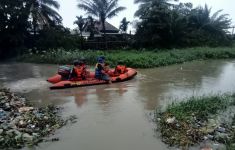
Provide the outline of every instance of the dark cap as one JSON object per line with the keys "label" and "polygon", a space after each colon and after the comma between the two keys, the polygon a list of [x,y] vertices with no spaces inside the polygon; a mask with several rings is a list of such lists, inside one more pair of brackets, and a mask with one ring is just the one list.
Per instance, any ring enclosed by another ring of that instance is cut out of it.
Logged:
{"label": "dark cap", "polygon": [[75,65],[73,66],[82,65],[83,63],[83,62],[79,60],[74,60],[73,64]]}

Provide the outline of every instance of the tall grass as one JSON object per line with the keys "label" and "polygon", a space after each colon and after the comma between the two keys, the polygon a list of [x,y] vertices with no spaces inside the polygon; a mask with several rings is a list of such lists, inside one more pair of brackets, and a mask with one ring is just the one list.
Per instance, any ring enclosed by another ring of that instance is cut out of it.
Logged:
{"label": "tall grass", "polygon": [[19,60],[29,62],[44,63],[48,63],[65,64],[70,63],[74,60],[82,57],[86,58],[88,64],[92,65],[96,63],[96,58],[100,55],[104,55],[109,62],[111,66],[115,66],[118,61],[122,60],[128,67],[143,68],[150,68],[169,65],[172,64],[176,64],[194,60],[216,59],[235,58],[235,48],[219,48],[197,47],[199,48],[177,49],[164,51],[158,50],[126,50],[104,51],[93,51],[89,50],[85,51],[77,50],[66,50],[62,49],[54,50],[49,50],[43,53],[39,54],[31,54],[29,53],[21,56]]}
{"label": "tall grass", "polygon": [[[231,106],[235,106],[235,99],[234,95],[219,95],[215,96],[193,97],[185,101],[178,103],[174,103],[168,106],[165,111],[161,112],[156,112],[157,127],[161,133],[164,142],[172,146],[179,146],[187,149],[187,147],[203,141],[204,137],[209,134],[213,136],[217,142],[221,142],[216,138],[216,131],[218,124],[214,127],[210,127],[208,119],[212,118],[217,115],[221,112],[228,109]],[[230,144],[226,146],[231,148],[235,140],[235,136],[229,142]],[[234,134],[235,132],[231,131],[232,132],[228,134]],[[228,139],[223,139],[224,142]],[[235,122],[235,117],[234,120]]]}
{"label": "tall grass", "polygon": [[218,112],[219,111],[224,110],[229,106],[232,104],[234,104],[235,100],[230,96],[226,95],[222,95],[221,96],[217,96],[197,97],[191,97],[189,100],[180,102],[181,103],[173,103],[167,107],[166,112],[169,114],[174,114],[174,115],[177,119],[185,121],[192,117],[192,116],[196,116],[204,120],[210,115],[213,114],[217,114]]}

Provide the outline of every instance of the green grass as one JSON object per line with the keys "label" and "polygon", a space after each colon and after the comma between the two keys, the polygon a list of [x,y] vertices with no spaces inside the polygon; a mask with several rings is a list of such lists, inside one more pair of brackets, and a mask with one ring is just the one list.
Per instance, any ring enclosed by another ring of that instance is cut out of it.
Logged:
{"label": "green grass", "polygon": [[224,110],[229,106],[231,105],[234,100],[230,96],[224,95],[222,96],[215,96],[201,97],[199,98],[195,97],[191,97],[189,100],[178,103],[174,103],[168,106],[166,110],[166,112],[170,114],[174,114],[175,117],[180,120],[186,121],[186,120],[191,118],[192,116],[193,115],[197,117],[197,118],[206,119],[209,115],[214,114],[215,114],[219,111]]}
{"label": "green grass", "polygon": [[[163,112],[157,112],[156,115],[157,125],[158,129],[161,133],[162,138],[165,143],[174,146],[178,146],[186,148],[190,146],[203,141],[204,136],[211,134],[211,130],[207,130],[211,128],[214,134],[216,129],[217,128],[208,127],[209,123],[208,121],[211,117],[216,116],[219,112],[224,111],[230,107],[235,105],[235,99],[234,95],[220,95],[216,96],[193,97],[185,101],[177,103],[173,103],[166,108]],[[227,142],[231,144],[227,147],[230,147],[234,143],[235,135],[233,140]],[[175,120],[169,123],[168,119]],[[234,131],[229,134],[234,134]],[[200,121],[200,125],[198,125]],[[235,124],[235,117],[234,122]],[[221,141],[216,141],[219,142]]]}
{"label": "green grass", "polygon": [[41,63],[65,64],[71,63],[74,60],[82,57],[86,58],[88,64],[93,65],[96,63],[96,58],[100,55],[104,55],[107,61],[109,61],[111,66],[115,66],[118,61],[122,60],[128,67],[141,68],[150,68],[169,65],[174,64],[182,63],[195,60],[218,59],[235,58],[235,48],[222,47],[218,48],[198,47],[196,48],[180,49],[162,51],[164,50],[129,50],[97,51],[93,51],[89,50],[85,51],[77,50],[66,50],[62,49],[54,50],[49,50],[43,53],[38,54],[34,54],[30,53],[24,55],[19,58],[20,61],[28,62]]}

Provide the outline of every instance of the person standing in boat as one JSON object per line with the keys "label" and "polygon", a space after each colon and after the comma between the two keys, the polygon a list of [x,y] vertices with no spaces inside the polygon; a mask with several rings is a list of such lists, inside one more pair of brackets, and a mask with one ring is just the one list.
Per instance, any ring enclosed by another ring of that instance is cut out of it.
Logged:
{"label": "person standing in boat", "polygon": [[112,83],[110,76],[108,74],[105,69],[105,57],[103,56],[99,56],[101,57],[98,57],[97,61],[98,61],[95,67],[95,77],[96,79],[108,81],[110,83]]}

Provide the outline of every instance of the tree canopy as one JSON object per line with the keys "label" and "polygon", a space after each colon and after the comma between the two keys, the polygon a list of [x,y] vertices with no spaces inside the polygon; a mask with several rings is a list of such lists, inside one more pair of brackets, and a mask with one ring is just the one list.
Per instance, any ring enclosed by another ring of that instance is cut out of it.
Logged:
{"label": "tree canopy", "polygon": [[126,9],[125,7],[119,6],[118,5],[118,0],[80,0],[82,1],[78,4],[78,8],[85,10],[87,13],[88,14],[92,16],[98,17],[102,25],[102,31],[104,34],[104,41],[106,46],[105,46],[107,49],[106,37],[105,33],[106,34],[105,22],[107,18],[111,18],[115,16],[120,12]]}
{"label": "tree canopy", "polygon": [[228,34],[227,30],[231,24],[231,20],[229,19],[227,14],[221,14],[222,10],[217,11],[213,14],[211,14],[211,9],[206,5],[203,7],[199,6],[194,9],[192,3],[180,3],[174,4],[167,0],[136,0],[137,3],[141,3],[139,8],[140,9],[136,11],[135,15],[140,18],[141,21],[137,24],[136,43],[138,43],[138,46],[145,47],[174,47],[197,46],[203,46],[205,45],[210,46],[227,45],[231,44],[231,39]]}
{"label": "tree canopy", "polygon": [[130,23],[130,21],[127,21],[126,17],[124,17],[121,22],[119,29],[123,32],[126,33],[127,31],[128,26]]}
{"label": "tree canopy", "polygon": [[39,26],[48,25],[46,26],[50,25],[61,24],[62,20],[62,18],[58,13],[56,10],[58,10],[60,7],[59,3],[57,1],[53,0],[29,0],[29,8],[30,12],[29,16],[31,20],[32,18],[32,26],[35,34],[37,28],[39,28]]}
{"label": "tree canopy", "polygon": [[[139,18],[136,27],[136,33],[133,38],[127,38],[132,40],[126,43],[134,43],[132,46],[139,48],[143,47],[145,48],[149,47],[154,48],[158,47],[167,48],[183,47],[202,46],[230,46],[232,43],[232,38],[228,31],[231,25],[231,20],[228,14],[223,14],[221,9],[212,14],[212,9],[206,5],[204,6],[193,7],[192,3],[183,3],[175,2],[178,0],[135,0],[135,3],[139,4],[139,9],[135,12],[135,16]],[[62,18],[57,11],[60,6],[57,0],[0,0],[0,57],[2,57],[20,54],[26,49],[46,49],[62,47],[67,48],[73,47],[77,48],[81,48],[81,37],[71,34],[69,30],[62,26]],[[78,4],[78,8],[84,10],[91,16],[96,17],[102,25],[102,30],[104,37],[105,45],[106,43],[105,22],[107,18],[111,18],[117,15],[126,8],[118,5],[118,0],[80,0]],[[90,39],[94,39],[96,20],[89,16],[85,21],[82,17],[77,17],[74,23],[82,30],[86,24],[87,26],[86,30],[91,33]],[[124,17],[119,28],[124,32],[126,32],[129,22]]]}
{"label": "tree canopy", "polygon": [[[60,40],[58,38],[63,38],[63,34],[68,34],[65,31],[65,27],[61,26],[62,18],[57,11],[60,5],[56,0],[10,0],[12,1],[6,0],[1,0],[0,3],[0,57],[15,55],[22,53],[22,49],[32,48],[37,47],[35,48],[42,47],[36,44],[42,42],[42,37],[45,37],[46,34],[50,34],[49,30],[53,32],[53,33],[57,32],[59,33],[53,36],[58,39],[55,42]],[[50,35],[51,38],[53,35]]]}

